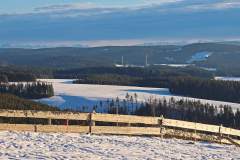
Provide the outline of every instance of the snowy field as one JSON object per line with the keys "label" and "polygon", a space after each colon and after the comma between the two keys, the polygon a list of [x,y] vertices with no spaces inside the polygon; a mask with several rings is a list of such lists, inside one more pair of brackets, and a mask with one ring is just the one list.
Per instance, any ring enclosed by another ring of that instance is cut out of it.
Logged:
{"label": "snowy field", "polygon": [[219,80],[230,81],[240,81],[240,77],[215,77],[215,80]]}
{"label": "snowy field", "polygon": [[214,160],[212,159],[221,160],[240,160],[240,148],[233,146],[207,143],[203,142],[190,143],[190,141],[171,139],[162,139],[155,137],[138,137],[116,136],[91,135],[81,134],[67,134],[53,133],[49,134],[45,133],[15,132],[10,132],[6,131],[4,132],[0,132],[0,159],[14,159],[19,160],[30,159],[56,159],[63,160],[80,159],[103,160],[113,159],[118,160],[133,160],[131,159],[143,160],[147,159],[152,160],[197,160]]}
{"label": "snowy field", "polygon": [[[63,109],[71,107],[73,109],[83,110],[84,105],[84,111],[92,111],[92,106],[99,104],[100,100],[104,101],[114,99],[118,97],[121,99],[125,99],[127,92],[129,95],[134,97],[135,92],[137,95],[138,102],[145,101],[151,97],[154,98],[164,98],[168,99],[172,97],[178,99],[187,98],[185,97],[171,95],[168,89],[164,88],[153,88],[139,87],[125,86],[103,85],[99,85],[77,84],[72,84],[73,80],[69,79],[41,79],[41,81],[50,82],[52,83],[55,91],[55,96],[50,98],[40,99],[39,101],[43,103],[59,107]],[[186,99],[199,100],[203,103],[213,104],[218,106],[222,104],[223,105],[232,105],[233,109],[240,108],[240,104],[223,102],[217,101],[206,100],[200,99],[188,98]],[[99,113],[103,111],[98,110]]]}
{"label": "snowy field", "polygon": [[187,63],[190,63],[202,61],[206,61],[212,54],[211,52],[205,51],[203,52],[198,52],[193,55],[190,60],[187,61]]}

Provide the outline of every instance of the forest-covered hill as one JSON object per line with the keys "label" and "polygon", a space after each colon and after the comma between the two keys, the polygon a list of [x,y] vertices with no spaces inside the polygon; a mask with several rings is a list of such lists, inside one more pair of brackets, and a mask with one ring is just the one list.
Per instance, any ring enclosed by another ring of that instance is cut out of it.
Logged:
{"label": "forest-covered hill", "polygon": [[107,47],[85,48],[56,48],[34,49],[0,49],[0,62],[1,66],[9,66],[13,65],[24,66],[54,68],[62,69],[71,68],[91,67],[108,66],[112,66],[117,63],[121,63],[121,58],[123,55],[125,64],[145,65],[145,56],[148,55],[148,64],[183,64],[190,63],[198,66],[216,68],[219,72],[224,73],[228,72],[229,75],[239,75],[240,66],[239,62],[240,56],[240,47],[239,45],[219,43],[197,43],[183,46],[170,45],[154,46],[149,46]]}
{"label": "forest-covered hill", "polygon": [[53,107],[43,104],[39,103],[29,100],[23,99],[13,95],[9,94],[4,94],[0,93],[0,109],[4,109],[21,110],[41,110],[54,111],[58,110],[57,108]]}

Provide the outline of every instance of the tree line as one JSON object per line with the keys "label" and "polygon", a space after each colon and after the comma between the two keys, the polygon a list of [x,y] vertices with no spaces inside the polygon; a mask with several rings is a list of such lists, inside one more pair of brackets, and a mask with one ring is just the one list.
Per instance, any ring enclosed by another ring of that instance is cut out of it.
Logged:
{"label": "tree line", "polygon": [[231,102],[238,103],[240,102],[240,82],[234,81],[223,81],[219,80],[205,79],[189,77],[176,77],[178,78],[171,79],[170,86],[169,88],[171,93],[176,94],[192,97],[196,98],[209,99],[214,100]]}
{"label": "tree line", "polygon": [[20,69],[16,67],[0,67],[0,82],[6,82],[4,83],[11,82],[29,82],[36,81],[36,76],[34,72],[27,69],[23,69],[23,68]]}
{"label": "tree line", "polygon": [[224,105],[216,106],[209,104],[203,104],[199,101],[185,100],[187,99],[177,100],[173,98],[172,98],[168,100],[164,99],[154,99],[150,100],[143,104],[141,106],[135,113],[136,115],[153,116],[160,116],[162,115],[167,118],[187,121],[203,123],[210,124],[219,125],[221,124],[227,127],[236,128],[236,129],[240,129],[240,110],[238,110],[234,112],[230,106]]}
{"label": "tree line", "polygon": [[105,101],[106,102],[100,101],[101,102],[93,107],[97,111],[101,111],[113,114],[139,115],[140,116],[151,116],[158,117],[162,115],[166,118],[181,120],[201,123],[217,125],[223,124],[226,127],[237,128],[235,129],[240,129],[240,109],[233,111],[231,106],[225,105],[216,106],[211,104],[204,104],[199,101],[189,100],[185,99],[177,100],[174,98],[167,99],[163,98],[164,99],[149,98],[146,102],[142,102],[138,100],[138,95],[136,94],[133,95],[127,94],[125,98],[120,100],[119,98],[114,99]]}
{"label": "tree line", "polygon": [[206,99],[213,100],[231,102],[236,103],[240,103],[240,82],[234,81],[225,81],[215,80],[211,78],[204,78],[188,76],[171,75],[155,76],[157,75],[146,74],[146,76],[133,76],[117,74],[89,74],[82,77],[72,82],[78,84],[90,84],[113,85],[124,85],[131,86],[148,87],[165,88],[169,88],[170,92],[174,94],[196,98]]}
{"label": "tree line", "polygon": [[[29,100],[24,99],[10,94],[4,94],[0,93],[0,109],[20,110],[32,110],[51,111],[58,111],[59,109],[55,107],[50,106],[36,102]],[[0,123],[15,123],[19,124],[23,123],[28,124],[47,124],[47,120],[42,119],[38,119],[14,118],[0,117]]]}
{"label": "tree line", "polygon": [[30,83],[0,83],[0,93],[6,93],[15,95],[22,98],[30,99],[34,99],[45,98],[50,97],[54,95],[54,90],[52,84],[41,82],[34,82]]}
{"label": "tree line", "polygon": [[29,100],[24,99],[16,96],[15,95],[7,94],[0,93],[0,109],[20,110],[33,110],[50,111],[55,111],[59,110],[58,108],[50,106],[40,103]]}

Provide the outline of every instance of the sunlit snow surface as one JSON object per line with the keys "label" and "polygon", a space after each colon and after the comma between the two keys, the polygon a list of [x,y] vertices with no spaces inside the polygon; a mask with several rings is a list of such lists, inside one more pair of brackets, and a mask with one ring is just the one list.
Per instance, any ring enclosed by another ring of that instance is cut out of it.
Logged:
{"label": "sunlit snow surface", "polygon": [[[106,102],[107,100],[116,99],[117,96],[120,99],[125,99],[127,93],[134,97],[135,93],[137,94],[137,98],[138,102],[143,102],[151,98],[164,98],[168,99],[172,97],[178,99],[187,98],[185,97],[171,95],[168,89],[164,88],[152,88],[140,87],[124,86],[104,85],[100,85],[78,84],[72,84],[73,80],[69,79],[41,79],[41,81],[50,82],[53,84],[55,95],[54,97],[41,99],[39,100],[40,102],[52,105],[57,106],[63,109],[69,108],[83,111],[92,111],[94,105],[98,104],[98,107],[100,101]],[[208,103],[216,105],[225,104],[232,105],[233,109],[240,108],[240,104],[231,103],[215,101],[189,98],[187,99],[199,100],[204,103]],[[98,108],[97,111],[100,112],[106,112],[106,108]]]}
{"label": "sunlit snow surface", "polygon": [[215,80],[219,80],[228,81],[240,81],[240,77],[215,77]]}
{"label": "sunlit snow surface", "polygon": [[191,63],[200,61],[204,61],[208,59],[210,55],[211,57],[212,53],[210,52],[205,51],[203,52],[198,52],[193,55],[190,60],[187,61],[187,63]]}
{"label": "sunlit snow surface", "polygon": [[10,132],[6,131],[4,132],[0,132],[0,159],[20,159],[24,160],[27,159],[47,159],[72,160],[79,159],[86,160],[84,159],[99,160],[108,160],[112,159],[117,160],[143,160],[147,159],[152,160],[196,160],[194,159],[203,160],[224,160],[240,160],[240,148],[228,145],[212,144],[204,142],[189,143],[190,141],[171,139],[164,139],[153,137],[138,137],[116,136],[92,135],[78,134],[44,133],[16,132]]}

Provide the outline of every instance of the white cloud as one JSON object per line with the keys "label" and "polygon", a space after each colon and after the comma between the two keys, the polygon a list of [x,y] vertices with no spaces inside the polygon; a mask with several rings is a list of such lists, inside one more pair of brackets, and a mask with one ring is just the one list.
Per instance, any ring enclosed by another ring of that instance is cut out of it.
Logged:
{"label": "white cloud", "polygon": [[[129,12],[136,12],[140,10],[145,10],[149,12],[153,11],[153,10],[166,13],[173,12],[186,12],[212,10],[220,10],[236,8],[240,8],[240,0],[139,0],[139,2],[137,3],[126,4],[122,5],[114,3],[106,5],[102,5],[101,3],[86,2],[78,3],[60,4],[40,7],[34,9],[34,11],[27,14],[44,14],[48,15],[52,17],[69,17],[86,16],[101,15],[110,14],[118,12],[126,13]],[[18,15],[17,13],[12,15]]]}
{"label": "white cloud", "polygon": [[214,4],[213,5],[212,7],[216,9],[222,9],[235,8],[239,8],[240,6],[240,1],[239,0],[237,1],[232,1],[228,0],[228,1],[225,0],[225,1]]}
{"label": "white cloud", "polygon": [[154,4],[159,5],[163,5],[173,3],[185,1],[186,0],[144,0],[144,3],[149,5],[150,4],[156,5]]}
{"label": "white cloud", "polygon": [[122,9],[135,10],[152,7],[158,5],[156,6],[160,6],[173,3],[185,1],[186,0],[143,0],[138,3],[129,5],[116,5],[112,4],[108,5],[102,5],[94,3],[89,2],[81,3],[74,3],[61,5],[53,5],[41,7],[35,8],[35,11],[40,12],[60,11],[69,10],[86,10],[101,9],[105,9],[105,10],[109,9],[113,10],[115,9],[117,10]]}
{"label": "white cloud", "polygon": [[213,2],[209,1],[209,3],[200,3],[202,2],[198,3],[189,5],[187,5],[182,9],[189,10],[197,11],[206,10],[221,10],[225,9],[240,8],[240,1],[238,0],[221,0]]}
{"label": "white cloud", "polygon": [[35,8],[35,11],[41,12],[56,11],[71,10],[73,9],[86,10],[92,9],[99,8],[99,6],[93,3],[87,2],[85,3],[75,3],[71,4],[57,5],[53,5],[41,7]]}
{"label": "white cloud", "polygon": [[62,5],[55,5],[36,8],[35,11],[40,12],[52,12],[67,11],[71,10],[86,11],[90,11],[85,15],[91,15],[90,12],[97,13],[95,12],[97,11],[100,13],[109,13],[121,11],[134,11],[142,9],[157,8],[160,10],[165,12],[170,11],[191,11],[212,10],[228,9],[235,8],[240,8],[240,0],[193,0],[195,1],[189,0],[142,0],[138,3],[129,5],[116,5],[112,4],[106,5],[102,5],[94,3],[89,2],[81,3],[74,3]]}

